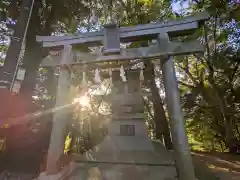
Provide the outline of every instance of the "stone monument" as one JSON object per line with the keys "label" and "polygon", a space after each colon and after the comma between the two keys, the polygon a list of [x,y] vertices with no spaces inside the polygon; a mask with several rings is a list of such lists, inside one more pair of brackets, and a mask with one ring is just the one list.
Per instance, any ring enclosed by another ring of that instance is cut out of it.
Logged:
{"label": "stone monument", "polygon": [[[139,71],[133,71],[129,70],[126,74],[127,82],[122,82],[119,75],[119,71],[113,71],[112,75],[113,87],[112,92],[110,96],[112,109],[112,120],[109,125],[108,134],[103,143],[95,148],[99,148],[99,154],[106,153],[107,154],[107,158],[113,160],[109,155],[110,154],[114,154],[115,158],[117,154],[127,154],[132,151],[153,151],[153,147],[150,140],[149,140],[147,127],[145,123],[144,110],[144,106],[140,92]],[[100,155],[100,160],[104,157]]]}
{"label": "stone monument", "polygon": [[175,179],[176,175],[175,166],[170,154],[163,146],[159,145],[161,150],[156,151],[151,141],[148,136],[148,132],[146,124],[145,125],[146,116],[144,116],[144,106],[142,99],[140,88],[139,74],[139,70],[126,70],[126,82],[122,81],[118,71],[113,71],[112,74],[113,88],[110,97],[112,109],[112,120],[109,124],[108,133],[102,143],[96,146],[93,151],[89,152],[85,155],[85,159],[79,159],[78,163],[82,162],[83,166],[78,168],[73,174],[72,179],[75,180],[81,175],[82,179],[92,178],[111,180],[115,179],[118,180],[131,180],[135,179],[140,180],[147,180],[145,179],[154,180],[156,179],[161,180],[165,180],[166,178]]}

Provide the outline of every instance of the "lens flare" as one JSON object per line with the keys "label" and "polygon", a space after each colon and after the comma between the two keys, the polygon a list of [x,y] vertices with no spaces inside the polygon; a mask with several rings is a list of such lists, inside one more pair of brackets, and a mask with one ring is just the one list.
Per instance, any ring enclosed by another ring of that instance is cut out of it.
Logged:
{"label": "lens flare", "polygon": [[73,102],[74,104],[78,104],[82,106],[88,106],[90,102],[90,100],[88,96],[85,95],[74,99]]}

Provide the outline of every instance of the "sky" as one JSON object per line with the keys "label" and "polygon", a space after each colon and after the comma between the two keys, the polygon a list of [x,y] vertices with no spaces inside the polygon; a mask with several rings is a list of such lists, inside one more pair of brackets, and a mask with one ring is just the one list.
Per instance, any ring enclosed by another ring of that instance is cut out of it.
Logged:
{"label": "sky", "polygon": [[173,3],[172,4],[172,10],[175,12],[179,13],[183,13],[185,9],[186,10],[189,6],[189,2],[187,1],[179,1],[181,0],[177,1]]}

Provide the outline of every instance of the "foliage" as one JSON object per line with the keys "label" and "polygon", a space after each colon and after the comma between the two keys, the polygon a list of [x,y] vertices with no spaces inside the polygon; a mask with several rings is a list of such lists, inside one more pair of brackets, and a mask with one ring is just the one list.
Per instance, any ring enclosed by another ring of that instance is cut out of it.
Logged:
{"label": "foliage", "polygon": [[240,137],[239,130],[239,103],[236,93],[239,88],[239,53],[239,26],[237,18],[234,14],[237,4],[233,2],[229,3],[226,1],[214,2],[216,1],[208,1],[204,3],[195,3],[190,7],[194,10],[200,10],[207,9],[212,14],[212,18],[206,23],[204,29],[197,31],[198,37],[204,44],[206,48],[206,51],[204,55],[197,54],[187,57],[180,57],[176,58],[178,70],[181,72],[181,77],[179,78],[180,88],[182,95],[182,100],[185,113],[188,120],[187,124],[189,132],[194,139],[203,143],[206,149],[224,151],[229,149],[237,143]]}

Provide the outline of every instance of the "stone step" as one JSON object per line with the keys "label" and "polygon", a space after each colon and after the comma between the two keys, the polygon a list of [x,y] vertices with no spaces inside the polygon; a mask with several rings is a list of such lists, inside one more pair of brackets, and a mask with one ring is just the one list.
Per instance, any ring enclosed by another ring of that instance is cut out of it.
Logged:
{"label": "stone step", "polygon": [[116,95],[111,95],[110,98],[111,101],[109,101],[113,104],[124,105],[143,105],[142,96],[134,94],[114,94]]}
{"label": "stone step", "polygon": [[112,112],[127,112],[132,113],[130,112],[135,113],[143,113],[144,111],[144,106],[132,105],[123,105],[116,104],[112,105]]}
{"label": "stone step", "polygon": [[132,106],[122,106],[114,105],[113,107],[112,105],[113,112],[115,110],[117,112],[131,112],[133,108]]}
{"label": "stone step", "polygon": [[[108,133],[102,142],[94,147],[91,151],[87,152],[83,155],[73,155],[73,159],[78,163],[85,165],[76,169],[76,170],[71,177],[70,180],[85,180],[89,179],[94,180],[102,179],[107,180],[176,180],[177,172],[176,174],[175,162],[170,152],[166,150],[163,145],[158,146],[157,152],[148,136],[147,128],[144,121],[135,121],[131,120],[121,121],[111,121],[108,128]],[[135,127],[135,134],[132,136],[122,136],[120,132],[121,127],[126,125],[130,125]]]}
{"label": "stone step", "polygon": [[115,120],[143,120],[148,118],[148,114],[146,113],[137,113],[135,114],[122,114],[112,115],[112,119]]}
{"label": "stone step", "polygon": [[109,94],[109,97],[119,96],[123,97],[121,96],[142,96],[140,97],[147,96],[151,96],[151,92],[131,92],[133,93],[129,92],[117,93],[113,92],[112,94]]}
{"label": "stone step", "polygon": [[96,165],[90,164],[85,164],[83,167],[79,166],[73,173],[69,180],[85,180],[89,179],[94,180],[98,180],[102,179],[109,180],[159,180],[177,180],[176,176],[176,171],[175,167],[165,166],[146,166],[148,165],[142,166],[137,165],[109,164],[100,164]]}

